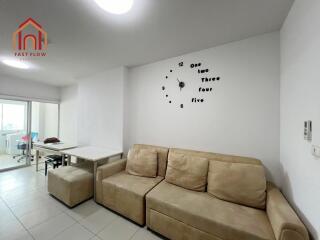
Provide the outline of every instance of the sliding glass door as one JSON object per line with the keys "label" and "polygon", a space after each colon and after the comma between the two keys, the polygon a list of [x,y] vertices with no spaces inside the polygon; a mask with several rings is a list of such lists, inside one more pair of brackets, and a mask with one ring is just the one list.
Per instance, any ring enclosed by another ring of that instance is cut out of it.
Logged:
{"label": "sliding glass door", "polygon": [[[13,100],[0,98],[0,172],[3,171],[17,168],[31,165],[33,162],[34,151],[32,148],[32,143],[39,141],[43,141],[47,138],[54,137],[59,137],[59,104],[55,103],[51,103],[28,101]],[[40,165],[43,164],[44,159],[42,155],[40,157]]]}
{"label": "sliding glass door", "polygon": [[12,100],[0,99],[0,171],[30,165],[29,155],[31,143],[30,142],[30,127],[28,119],[30,119],[29,117],[30,103],[27,101],[20,101]]}

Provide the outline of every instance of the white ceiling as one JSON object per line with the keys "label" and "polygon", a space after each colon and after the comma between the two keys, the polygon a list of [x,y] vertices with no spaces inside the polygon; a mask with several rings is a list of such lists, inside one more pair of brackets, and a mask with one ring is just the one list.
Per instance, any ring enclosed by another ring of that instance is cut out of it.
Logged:
{"label": "white ceiling", "polygon": [[30,60],[36,68],[29,70],[17,70],[0,64],[0,73],[44,82],[60,86],[76,82],[79,78],[114,67],[123,66],[135,66],[160,60],[246,38],[252,36],[280,29],[285,18],[294,0],[136,0],[131,11],[124,15],[113,15],[103,11],[91,0],[0,0],[0,57],[13,55],[11,42],[12,34],[20,23],[30,16],[40,23],[47,32],[49,37],[48,56]]}

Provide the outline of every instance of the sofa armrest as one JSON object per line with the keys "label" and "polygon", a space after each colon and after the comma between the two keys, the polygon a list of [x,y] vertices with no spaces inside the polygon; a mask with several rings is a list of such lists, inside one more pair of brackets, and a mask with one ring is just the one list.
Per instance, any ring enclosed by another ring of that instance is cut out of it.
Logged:
{"label": "sofa armrest", "polygon": [[121,160],[117,160],[111,163],[108,163],[98,167],[97,170],[97,174],[96,178],[97,181],[101,181],[105,178],[109,177],[124,170],[125,170],[126,164],[127,159],[119,159]]}
{"label": "sofa armrest", "polygon": [[97,170],[96,177],[95,182],[96,180],[96,201],[101,204],[102,204],[102,180],[106,178],[116,174],[120,172],[125,170],[126,164],[127,159],[119,159],[121,160],[117,160],[111,163],[108,163],[98,167]]}
{"label": "sofa armrest", "polygon": [[281,192],[272,183],[268,183],[267,192],[267,203],[266,208],[267,214],[275,235],[276,240],[309,240],[308,232],[306,228],[292,208],[287,201]]}

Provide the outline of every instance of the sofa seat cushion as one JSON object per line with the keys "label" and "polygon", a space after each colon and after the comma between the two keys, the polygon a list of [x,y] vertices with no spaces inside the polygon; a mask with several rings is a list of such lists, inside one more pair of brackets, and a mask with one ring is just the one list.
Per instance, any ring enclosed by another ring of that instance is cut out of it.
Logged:
{"label": "sofa seat cushion", "polygon": [[225,240],[274,240],[274,234],[265,211],[239,205],[216,198],[204,192],[196,192],[179,187],[163,181],[147,194],[146,200],[147,210],[151,209],[168,216],[195,228],[208,233]]}
{"label": "sofa seat cushion", "polygon": [[145,225],[145,195],[161,181],[164,179],[159,176],[155,178],[151,178],[138,176],[127,174],[125,170],[110,177],[106,178],[102,181],[102,190],[103,204],[113,210],[127,217],[141,225]]}
{"label": "sofa seat cushion", "polygon": [[78,182],[85,179],[91,178],[93,182],[93,174],[88,171],[88,170],[71,166],[67,166],[65,167],[60,168],[53,170],[50,171],[55,174],[57,178],[64,179],[64,181],[69,182]]}

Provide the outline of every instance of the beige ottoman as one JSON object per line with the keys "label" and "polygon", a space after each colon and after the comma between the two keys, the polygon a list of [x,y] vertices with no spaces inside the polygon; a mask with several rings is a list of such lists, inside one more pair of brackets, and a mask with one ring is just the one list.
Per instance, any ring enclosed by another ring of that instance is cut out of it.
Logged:
{"label": "beige ottoman", "polygon": [[48,171],[48,192],[58,199],[60,200],[70,207],[72,207],[92,197],[93,195],[93,174],[89,170],[72,166],[67,166]]}

